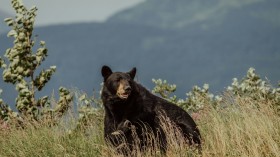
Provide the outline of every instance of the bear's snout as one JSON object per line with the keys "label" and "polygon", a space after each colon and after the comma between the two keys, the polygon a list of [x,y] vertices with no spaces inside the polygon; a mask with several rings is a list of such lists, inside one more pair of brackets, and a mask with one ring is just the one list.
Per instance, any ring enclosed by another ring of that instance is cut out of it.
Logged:
{"label": "bear's snout", "polygon": [[132,89],[128,81],[126,80],[121,80],[118,87],[116,95],[120,98],[122,99],[126,99],[128,98],[130,94]]}

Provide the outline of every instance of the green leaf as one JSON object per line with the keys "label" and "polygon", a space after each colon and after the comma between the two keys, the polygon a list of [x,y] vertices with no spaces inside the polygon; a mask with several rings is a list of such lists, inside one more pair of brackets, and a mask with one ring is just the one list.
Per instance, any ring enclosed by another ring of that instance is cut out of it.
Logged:
{"label": "green leaf", "polygon": [[15,21],[19,24],[22,24],[23,15],[21,14],[17,14],[16,17]]}
{"label": "green leaf", "polygon": [[8,23],[7,22],[13,21],[13,19],[11,18],[5,18],[4,21],[4,22]]}
{"label": "green leaf", "polygon": [[12,30],[8,32],[7,37],[12,37],[10,36],[16,37],[18,35],[16,31],[14,30]]}
{"label": "green leaf", "polygon": [[56,66],[50,66],[50,70],[51,69],[55,71],[56,70]]}
{"label": "green leaf", "polygon": [[4,21],[8,26],[12,26],[14,22],[12,18],[5,18]]}
{"label": "green leaf", "polygon": [[85,100],[86,96],[85,94],[84,94],[80,96],[79,100],[81,101]]}
{"label": "green leaf", "polygon": [[38,10],[36,6],[32,6],[30,9],[31,12],[36,12]]}
{"label": "green leaf", "polygon": [[45,47],[45,41],[40,41],[40,46]]}
{"label": "green leaf", "polygon": [[17,85],[17,90],[19,90],[27,88],[25,84],[20,83],[18,84]]}

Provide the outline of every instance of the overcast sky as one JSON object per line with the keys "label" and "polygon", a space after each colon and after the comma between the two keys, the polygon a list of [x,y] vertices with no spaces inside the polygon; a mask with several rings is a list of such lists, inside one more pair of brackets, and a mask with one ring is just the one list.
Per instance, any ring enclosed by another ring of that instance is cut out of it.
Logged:
{"label": "overcast sky", "polygon": [[[23,3],[29,8],[34,5],[39,9],[37,13],[38,13],[36,20],[36,25],[48,25],[65,23],[82,22],[98,21],[102,22],[115,13],[130,7],[132,7],[139,3],[140,3],[146,0],[23,0]],[[14,12],[11,6],[11,0],[0,0],[0,10],[14,15]]]}

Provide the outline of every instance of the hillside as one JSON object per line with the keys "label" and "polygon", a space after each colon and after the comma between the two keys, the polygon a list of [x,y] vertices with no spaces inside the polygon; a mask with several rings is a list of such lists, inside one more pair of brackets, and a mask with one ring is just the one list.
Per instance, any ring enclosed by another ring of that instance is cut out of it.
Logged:
{"label": "hillside", "polygon": [[[177,84],[178,88],[177,96],[184,97],[186,92],[190,90],[192,86],[208,83],[214,92],[219,92],[231,83],[233,77],[242,77],[250,67],[254,67],[260,75],[269,79],[275,85],[280,79],[279,69],[280,65],[280,10],[280,1],[274,0],[267,1],[261,0],[232,1],[222,0],[212,0],[207,2],[200,0],[149,0],[133,8],[122,12],[110,18],[106,23],[84,23],[68,25],[60,25],[37,28],[34,33],[39,35],[36,40],[45,40],[49,50],[49,56],[43,66],[57,65],[57,71],[44,92],[49,95],[53,89],[57,90],[59,86],[76,87],[91,94],[92,89],[98,90],[102,80],[100,70],[103,64],[108,64],[115,70],[123,71],[129,70],[135,65],[138,69],[137,79],[148,88],[153,88],[151,78],[161,78],[166,79],[171,83]],[[12,43],[11,39],[7,39],[4,33],[0,37],[1,48],[1,56]],[[11,102],[15,101],[12,92],[1,80],[0,87],[4,89],[4,96]]]}
{"label": "hillside", "polygon": [[126,10],[113,16],[109,21],[116,22],[120,22],[133,23],[141,25],[146,25],[158,27],[162,28],[175,29],[183,29],[194,26],[198,28],[206,30],[211,29],[224,25],[227,19],[232,15],[239,18],[233,19],[230,23],[240,22],[241,18],[248,18],[252,19],[263,20],[267,23],[275,26],[280,28],[280,23],[279,19],[280,15],[279,6],[279,1],[275,0],[268,1],[264,0],[235,0],[233,1],[227,0],[160,0],[149,0],[144,3],[140,4],[138,7]]}

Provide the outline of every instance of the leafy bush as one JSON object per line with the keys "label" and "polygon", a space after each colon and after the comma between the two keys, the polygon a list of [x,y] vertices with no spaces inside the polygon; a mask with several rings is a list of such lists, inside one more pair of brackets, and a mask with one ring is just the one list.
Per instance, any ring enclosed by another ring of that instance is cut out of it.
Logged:
{"label": "leafy bush", "polygon": [[275,88],[266,81],[262,80],[258,74],[257,75],[254,68],[250,68],[248,71],[246,76],[240,81],[236,78],[233,79],[232,85],[227,88],[233,95],[245,97],[249,97],[255,100],[265,102],[272,102],[272,104],[276,110],[280,113],[280,83],[278,88]]}
{"label": "leafy bush", "polygon": [[103,122],[103,117],[104,111],[101,98],[100,99],[100,94],[97,98],[94,93],[93,96],[89,97],[86,93],[76,90],[72,92],[75,93],[75,98],[77,101],[77,105],[79,116],[78,115],[77,125],[74,130],[74,133],[82,131],[82,132],[86,132],[87,129],[91,127],[99,127],[103,126],[102,120]]}
{"label": "leafy bush", "polygon": [[[165,99],[174,103],[186,110],[193,112],[197,112],[205,108],[207,103],[213,108],[220,107],[225,107],[225,103],[224,103],[222,95],[215,95],[209,92],[209,84],[206,84],[201,88],[197,86],[194,86],[191,91],[186,94],[186,99],[181,99],[176,96],[177,95],[169,96],[176,91],[176,85],[172,84],[168,84],[166,80],[162,81],[161,79],[156,80],[155,79],[151,80],[156,84],[152,92],[158,94]],[[229,86],[225,92],[228,95],[246,97],[252,98],[258,101],[271,102],[273,107],[280,113],[280,83],[278,88],[275,88],[266,81],[262,80],[258,74],[257,75],[254,68],[250,68],[247,73],[246,77],[245,77],[240,81],[235,77],[231,86]]]}
{"label": "leafy bush", "polygon": [[152,92],[158,94],[165,99],[176,104],[186,110],[186,111],[197,112],[205,107],[205,103],[206,104],[210,102],[212,106],[216,106],[222,101],[222,97],[220,96],[215,96],[211,93],[209,91],[209,86],[208,84],[204,84],[203,88],[197,87],[199,86],[194,86],[191,91],[186,94],[187,96],[186,100],[178,98],[180,99],[178,99],[176,95],[171,96],[170,98],[171,93],[175,92],[176,90],[176,85],[172,84],[173,85],[168,84],[166,80],[162,81],[161,79],[156,80],[155,79],[151,80],[155,83],[155,86]]}
{"label": "leafy bush", "polygon": [[[43,70],[36,76],[36,71],[45,59],[46,59],[48,51],[44,41],[41,41],[39,47],[34,54],[33,49],[35,45],[35,40],[33,36],[33,31],[37,8],[35,6],[28,10],[20,0],[12,0],[12,5],[16,13],[16,18],[6,18],[4,21],[12,28],[7,35],[9,37],[14,37],[14,46],[6,50],[5,56],[7,60],[0,59],[0,66],[4,69],[3,74],[3,78],[5,82],[14,84],[18,93],[16,100],[16,107],[20,113],[21,117],[31,120],[36,120],[36,121],[48,118],[54,118],[61,117],[66,112],[69,107],[69,103],[72,101],[72,97],[69,91],[65,88],[61,87],[59,90],[60,97],[55,109],[50,108],[50,101],[48,96],[44,96],[40,98],[36,99],[35,94],[44,87],[56,70],[56,66],[51,66],[49,69]],[[9,119],[10,111],[1,101],[1,112],[5,120]]]}
{"label": "leafy bush", "polygon": [[[3,99],[0,97],[0,121],[3,120],[3,121],[7,121],[12,119],[13,120],[18,118],[18,114],[11,109],[8,105],[4,103]],[[1,88],[0,91],[0,95],[1,97],[2,92]],[[1,121],[0,123],[1,125]]]}

